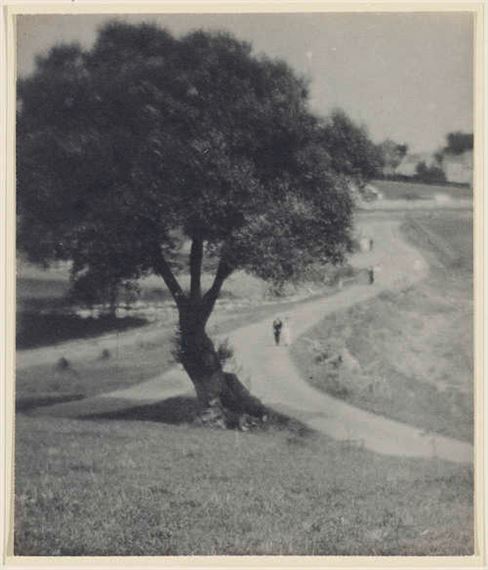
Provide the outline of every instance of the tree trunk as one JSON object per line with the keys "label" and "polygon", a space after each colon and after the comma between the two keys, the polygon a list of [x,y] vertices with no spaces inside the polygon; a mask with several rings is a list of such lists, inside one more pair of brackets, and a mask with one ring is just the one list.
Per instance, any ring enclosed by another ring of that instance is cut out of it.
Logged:
{"label": "tree trunk", "polygon": [[202,418],[206,417],[210,423],[224,427],[238,427],[242,421],[242,416],[246,415],[262,419],[266,412],[266,408],[257,398],[253,397],[247,389],[234,374],[224,372],[213,342],[206,333],[205,328],[207,311],[202,303],[198,304],[192,303],[191,307],[180,308],[180,335],[179,358],[185,370],[194,384],[198,399],[202,409]]}
{"label": "tree trunk", "polygon": [[155,247],[152,253],[155,272],[161,276],[172,295],[178,308],[180,334],[178,352],[179,360],[193,383],[202,409],[201,417],[208,424],[223,427],[243,427],[250,417],[264,420],[267,413],[265,406],[247,390],[234,373],[225,373],[213,343],[206,333],[205,327],[214,307],[225,280],[233,272],[233,267],[222,253],[213,284],[203,296],[201,288],[201,271],[203,256],[204,242],[198,235],[192,239],[190,258],[191,290],[189,295],[185,294],[170,268],[159,246]]}

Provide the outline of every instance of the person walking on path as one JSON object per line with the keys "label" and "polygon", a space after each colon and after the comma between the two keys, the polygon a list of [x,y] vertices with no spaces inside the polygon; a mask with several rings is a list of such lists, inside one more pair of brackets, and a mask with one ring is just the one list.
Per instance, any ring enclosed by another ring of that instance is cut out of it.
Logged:
{"label": "person walking on path", "polygon": [[372,267],[371,266],[368,270],[369,284],[374,284],[375,277],[374,274],[374,268]]}
{"label": "person walking on path", "polygon": [[277,317],[274,321],[273,324],[273,332],[276,346],[280,345],[280,339],[281,333],[283,326],[281,319]]}
{"label": "person walking on path", "polygon": [[282,331],[283,341],[285,346],[290,346],[291,344],[291,329],[290,324],[289,317],[285,317],[285,318]]}

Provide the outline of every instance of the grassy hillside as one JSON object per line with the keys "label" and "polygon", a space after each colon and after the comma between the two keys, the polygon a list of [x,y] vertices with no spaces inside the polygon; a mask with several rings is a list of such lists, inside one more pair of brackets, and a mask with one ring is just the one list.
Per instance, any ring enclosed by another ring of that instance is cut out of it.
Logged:
{"label": "grassy hillside", "polygon": [[[433,214],[416,213],[407,218],[403,227],[404,233],[427,257],[431,270],[426,280],[404,291],[384,293],[372,301],[327,318],[294,345],[292,354],[303,375],[316,387],[362,408],[436,432],[471,441],[473,436],[473,358],[472,251],[472,215],[468,212],[439,211]],[[327,357],[342,354],[341,364]],[[310,339],[315,341],[318,351],[311,348]]]}

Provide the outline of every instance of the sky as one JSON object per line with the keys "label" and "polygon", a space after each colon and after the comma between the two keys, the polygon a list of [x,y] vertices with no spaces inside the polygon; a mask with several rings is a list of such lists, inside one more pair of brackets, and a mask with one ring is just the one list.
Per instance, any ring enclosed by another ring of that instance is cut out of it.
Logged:
{"label": "sky", "polygon": [[[118,15],[119,19],[136,22],[153,21],[170,30],[177,36],[199,28],[230,31],[239,38],[251,42],[255,53],[283,59],[295,70],[310,79],[311,109],[322,116],[339,106],[355,120],[367,126],[372,139],[377,143],[389,137],[400,143],[407,143],[413,152],[431,152],[444,145],[446,133],[458,130],[473,132],[473,16],[468,13],[419,13],[415,14],[371,13],[301,13],[295,14],[226,14]],[[65,42],[77,42],[88,49],[94,41],[99,27],[114,16],[100,15],[63,16],[59,15],[19,16],[17,32],[17,63],[19,75],[25,76],[32,72],[36,54],[44,53],[53,45]]]}

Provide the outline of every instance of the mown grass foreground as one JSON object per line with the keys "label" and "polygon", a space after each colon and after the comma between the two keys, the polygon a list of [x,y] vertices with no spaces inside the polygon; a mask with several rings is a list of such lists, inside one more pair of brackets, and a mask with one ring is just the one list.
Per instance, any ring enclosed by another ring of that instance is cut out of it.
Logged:
{"label": "mown grass foreground", "polygon": [[272,428],[263,432],[212,431],[187,425],[170,425],[141,421],[86,421],[20,416],[17,420],[16,505],[15,554],[20,555],[306,555],[464,555],[473,554],[472,467],[434,461],[412,460],[380,456],[322,436]]}

